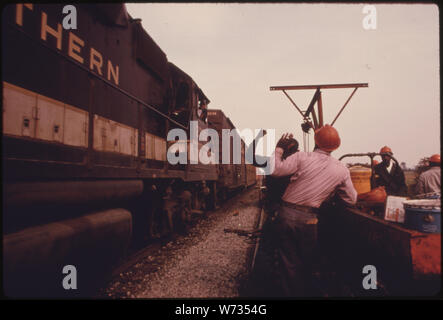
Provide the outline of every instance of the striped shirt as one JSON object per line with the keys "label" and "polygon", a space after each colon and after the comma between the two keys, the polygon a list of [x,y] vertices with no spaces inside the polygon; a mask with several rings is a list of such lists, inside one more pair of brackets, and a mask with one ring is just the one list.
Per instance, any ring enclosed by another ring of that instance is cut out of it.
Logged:
{"label": "striped shirt", "polygon": [[283,149],[277,147],[272,157],[274,169],[271,176],[284,176],[291,175],[290,182],[282,198],[286,202],[317,208],[331,195],[336,191],[342,200],[350,204],[355,204],[357,199],[357,194],[350,177],[349,169],[339,161],[331,156],[328,152],[318,149],[312,152],[298,152],[290,156],[286,159],[282,160]]}

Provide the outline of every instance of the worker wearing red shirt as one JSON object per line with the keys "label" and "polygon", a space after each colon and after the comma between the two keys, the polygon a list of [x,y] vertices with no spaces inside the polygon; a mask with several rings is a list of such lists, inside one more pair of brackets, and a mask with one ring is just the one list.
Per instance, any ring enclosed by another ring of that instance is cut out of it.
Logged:
{"label": "worker wearing red shirt", "polygon": [[314,138],[317,146],[313,152],[297,152],[282,161],[282,156],[287,140],[285,135],[278,141],[273,158],[273,176],[282,176],[291,175],[290,182],[282,198],[282,203],[276,221],[276,226],[278,247],[277,251],[280,259],[282,285],[285,295],[292,296],[302,296],[306,294],[306,280],[310,271],[310,265],[317,242],[317,225],[319,208],[324,201],[336,194],[347,204],[352,205],[356,203],[357,193],[353,186],[348,168],[339,161],[331,156],[331,152],[338,148],[340,144],[340,138],[336,129],[328,124],[316,130]]}

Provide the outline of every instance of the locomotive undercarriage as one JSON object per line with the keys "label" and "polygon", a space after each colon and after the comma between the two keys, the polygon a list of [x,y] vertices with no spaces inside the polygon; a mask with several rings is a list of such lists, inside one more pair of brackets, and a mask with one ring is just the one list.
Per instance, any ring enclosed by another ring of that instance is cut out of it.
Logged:
{"label": "locomotive undercarriage", "polygon": [[74,265],[84,280],[91,284],[83,287],[79,294],[93,286],[98,274],[104,275],[130,252],[139,249],[159,237],[167,239],[174,234],[185,233],[190,223],[215,207],[216,199],[215,180],[204,183],[200,181],[186,182],[180,179],[147,179],[143,180],[105,180],[10,183],[5,185],[4,192],[8,201],[3,204],[4,259],[9,262],[4,265],[5,292],[10,296],[33,296],[41,294],[47,296],[49,292],[57,296],[64,294],[59,281],[62,277],[62,268],[67,265]]}

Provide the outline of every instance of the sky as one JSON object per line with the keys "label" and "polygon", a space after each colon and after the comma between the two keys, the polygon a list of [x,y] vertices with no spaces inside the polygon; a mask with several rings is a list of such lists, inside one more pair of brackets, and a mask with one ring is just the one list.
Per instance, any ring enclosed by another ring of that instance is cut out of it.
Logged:
{"label": "sky", "polygon": [[[145,29],[166,54],[168,59],[190,75],[211,101],[209,108],[221,109],[239,129],[275,129],[276,141],[284,132],[291,132],[298,141],[302,151],[304,138],[301,129],[302,117],[281,91],[270,91],[269,86],[349,83],[368,83],[368,87],[358,89],[334,125],[340,135],[342,146],[331,154],[337,158],[346,153],[378,152],[385,144],[391,148],[396,159],[412,169],[421,158],[440,152],[440,119],[439,34],[438,7],[432,4],[375,4],[376,29],[366,30],[362,21],[368,21],[368,11],[363,12],[364,4],[284,3],[277,4],[205,3],[155,3],[127,3],[127,9],[132,18],[140,18]],[[354,89],[322,89],[323,110],[325,123],[331,123]],[[307,108],[315,90],[287,91],[302,111]],[[314,145],[312,130],[308,136],[310,151]],[[351,163],[361,158],[348,158]]]}

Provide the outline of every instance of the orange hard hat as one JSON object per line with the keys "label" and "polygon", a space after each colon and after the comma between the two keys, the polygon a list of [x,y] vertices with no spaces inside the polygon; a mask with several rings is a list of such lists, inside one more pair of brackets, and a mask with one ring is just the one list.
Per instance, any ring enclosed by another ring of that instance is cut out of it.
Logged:
{"label": "orange hard hat", "polygon": [[321,149],[328,152],[331,152],[339,147],[341,142],[339,135],[337,130],[331,126],[327,124],[326,125],[321,127],[315,131],[314,139],[317,146]]}
{"label": "orange hard hat", "polygon": [[441,161],[440,154],[435,154],[431,156],[429,160],[429,162],[436,163],[441,163]]}
{"label": "orange hard hat", "polygon": [[393,154],[391,149],[387,146],[385,146],[381,148],[379,153],[390,153],[391,155]]}

